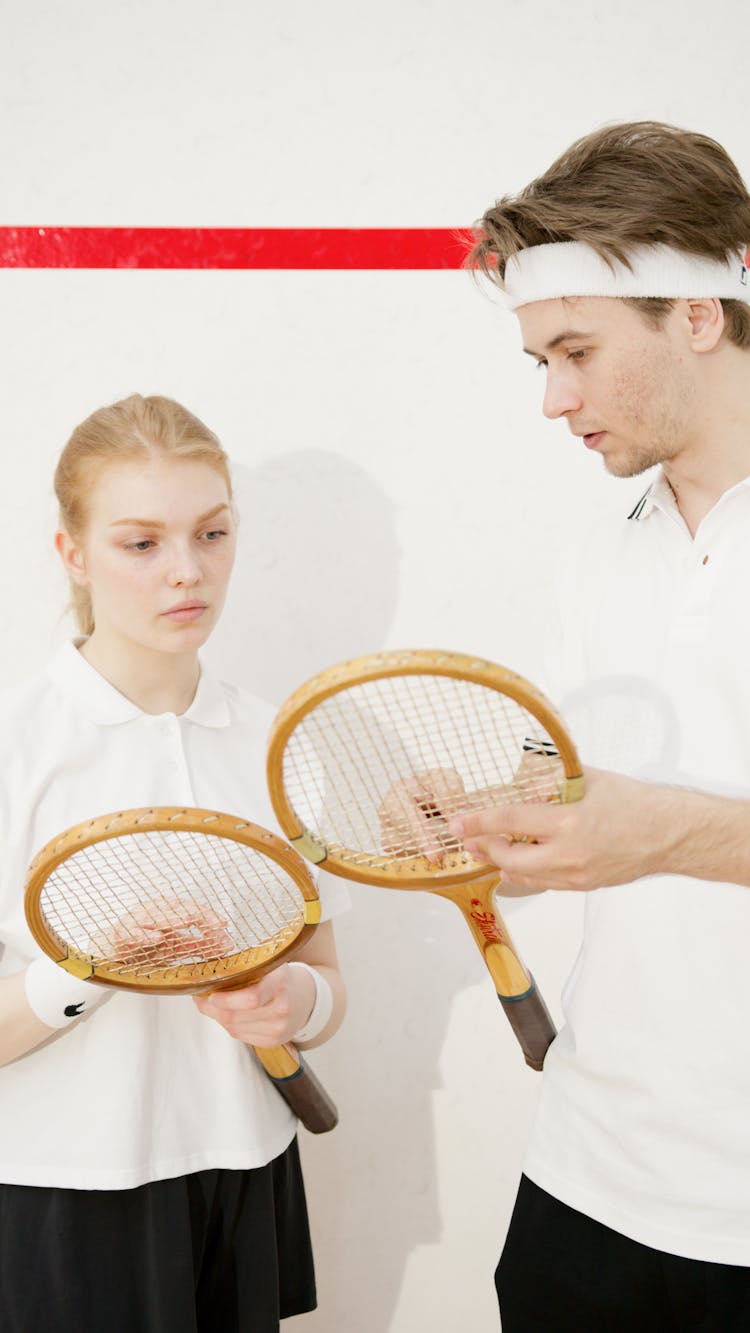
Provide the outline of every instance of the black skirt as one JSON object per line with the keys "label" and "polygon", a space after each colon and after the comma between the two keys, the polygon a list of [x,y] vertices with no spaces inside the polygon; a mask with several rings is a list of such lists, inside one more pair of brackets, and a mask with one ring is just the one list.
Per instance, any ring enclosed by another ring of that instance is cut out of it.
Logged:
{"label": "black skirt", "polygon": [[0,1184],[0,1328],[3,1333],[79,1333],[80,1328],[106,1329],[108,1333],[252,1333],[277,1333],[280,1319],[316,1308],[315,1282],[305,1196],[296,1139],[286,1151],[266,1167],[248,1171],[208,1170],[127,1190],[77,1190]]}

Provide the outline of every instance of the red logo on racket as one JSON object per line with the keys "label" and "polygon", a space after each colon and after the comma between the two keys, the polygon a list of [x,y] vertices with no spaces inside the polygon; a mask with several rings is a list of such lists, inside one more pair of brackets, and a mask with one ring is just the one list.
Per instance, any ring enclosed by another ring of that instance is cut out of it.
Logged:
{"label": "red logo on racket", "polygon": [[741,278],[742,285],[747,285],[748,273],[750,269],[750,245],[746,250],[742,261]]}
{"label": "red logo on racket", "polygon": [[504,936],[499,928],[494,914],[480,909],[482,905],[480,899],[471,899],[471,906],[474,910],[470,914],[471,918],[476,922],[484,938],[491,943],[505,943]]}

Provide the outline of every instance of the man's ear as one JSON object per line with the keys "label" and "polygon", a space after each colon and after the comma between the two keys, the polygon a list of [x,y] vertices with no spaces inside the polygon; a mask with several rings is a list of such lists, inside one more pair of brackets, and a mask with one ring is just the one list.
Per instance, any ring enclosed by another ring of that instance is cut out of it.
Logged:
{"label": "man's ear", "polygon": [[69,533],[62,528],[56,532],[54,540],[56,549],[61,559],[66,572],[73,581],[80,586],[86,586],[88,582],[83,551],[73,540]]}
{"label": "man's ear", "polygon": [[725,325],[725,318],[722,303],[718,298],[687,300],[688,317],[691,328],[691,346],[695,352],[712,352],[720,341]]}

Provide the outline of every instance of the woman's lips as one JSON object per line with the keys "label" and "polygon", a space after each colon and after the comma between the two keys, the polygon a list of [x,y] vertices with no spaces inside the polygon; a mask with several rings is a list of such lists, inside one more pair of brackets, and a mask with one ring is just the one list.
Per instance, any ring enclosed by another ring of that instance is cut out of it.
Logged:
{"label": "woman's lips", "polygon": [[194,602],[180,605],[171,609],[163,614],[167,618],[178,623],[190,621],[200,618],[207,608],[206,604]]}

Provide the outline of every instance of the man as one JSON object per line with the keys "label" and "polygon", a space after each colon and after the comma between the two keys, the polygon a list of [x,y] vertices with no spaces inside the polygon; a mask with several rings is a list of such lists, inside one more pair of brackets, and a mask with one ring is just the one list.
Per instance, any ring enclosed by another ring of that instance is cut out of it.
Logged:
{"label": "man", "polygon": [[587,892],[584,944],[564,996],[566,1024],[547,1055],[539,1108],[513,1218],[496,1276],[504,1333],[701,1330],[724,1333],[750,1329],[750,583],[750,196],[734,164],[715,141],[665,125],[642,122],[610,126],[574,144],[541,178],[485,212],[470,262],[502,288],[520,323],[525,348],[546,374],[544,415],[563,419],[616,477],[658,469],[629,518],[589,537],[559,585],[560,639],[554,635],[551,686],[586,762],[586,795],[578,805],[505,806],[463,816],[451,825],[470,850],[499,865],[508,894],[574,889]]}

